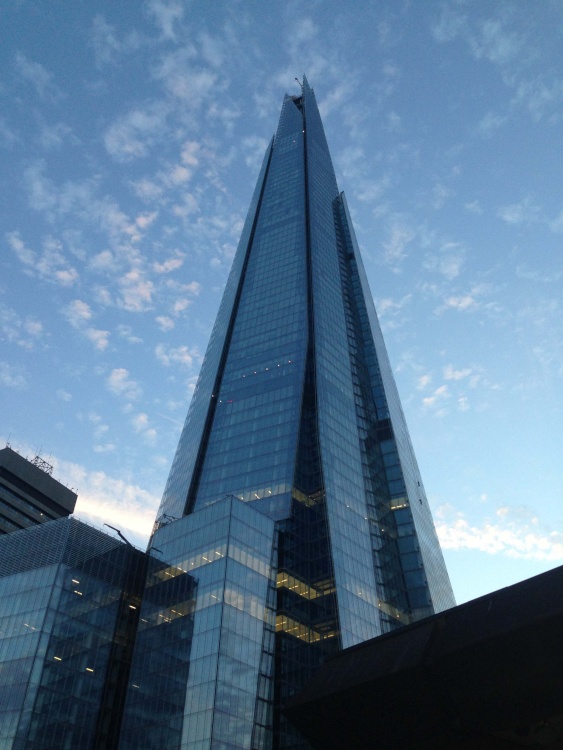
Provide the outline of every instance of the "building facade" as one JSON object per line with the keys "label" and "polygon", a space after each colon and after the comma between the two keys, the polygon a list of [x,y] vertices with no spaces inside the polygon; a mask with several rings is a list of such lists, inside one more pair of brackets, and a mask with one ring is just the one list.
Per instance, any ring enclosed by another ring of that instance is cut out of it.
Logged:
{"label": "building facade", "polygon": [[0,450],[0,535],[69,515],[73,512],[77,498],[76,493],[51,477],[53,467],[38,456],[30,461],[7,446]]}
{"label": "building facade", "polygon": [[454,599],[406,426],[344,196],[339,192],[313,90],[304,78],[301,95],[285,97],[276,135],[267,149],[244,228],[162,500],[151,543],[182,573],[194,572],[198,585],[192,654],[178,747],[192,750],[308,747],[284,717],[282,708],[328,655],[454,605]]}
{"label": "building facade", "polygon": [[[118,746],[127,686],[137,681],[135,673],[130,680],[131,659],[137,631],[144,646],[147,634],[166,621],[168,611],[178,606],[178,590],[147,587],[152,602],[158,600],[157,611],[153,606],[144,622],[140,622],[140,607],[146,581],[152,582],[166,565],[135,548],[73,518],[63,518],[0,536],[0,746],[5,750],[115,750]],[[180,653],[189,644],[189,626],[185,629],[188,639],[179,640],[176,627],[176,640],[167,639],[168,645]],[[183,623],[191,621],[193,607],[184,606]],[[194,587],[191,579],[188,597],[193,597]]]}

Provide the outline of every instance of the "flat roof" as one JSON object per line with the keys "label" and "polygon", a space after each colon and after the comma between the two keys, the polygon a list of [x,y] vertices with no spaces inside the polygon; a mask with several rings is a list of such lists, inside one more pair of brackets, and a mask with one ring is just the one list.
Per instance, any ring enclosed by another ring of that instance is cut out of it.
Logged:
{"label": "flat roof", "polygon": [[431,617],[340,652],[325,663],[302,692],[290,702],[284,712],[316,749],[436,750],[440,748],[474,750],[532,747],[563,748],[563,566],[445,611]]}

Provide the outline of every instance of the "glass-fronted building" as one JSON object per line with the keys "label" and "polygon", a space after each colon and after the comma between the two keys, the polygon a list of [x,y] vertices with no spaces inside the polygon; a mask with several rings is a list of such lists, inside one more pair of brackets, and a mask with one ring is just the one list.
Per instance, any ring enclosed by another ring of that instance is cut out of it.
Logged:
{"label": "glass-fronted building", "polygon": [[[109,750],[117,748],[144,585],[148,573],[153,575],[166,565],[143,552],[73,518],[64,518],[1,536],[0,541],[0,746],[5,750]],[[175,591],[161,592],[161,612],[175,604]]]}
{"label": "glass-fronted building", "polygon": [[284,701],[298,690],[327,655],[454,605],[453,596],[406,426],[344,196],[339,192],[313,90],[304,78],[301,95],[285,97],[276,134],[267,150],[233,265],[159,510],[152,542],[184,574],[197,565],[198,599],[194,620],[193,659],[188,675],[183,723],[174,748],[301,748],[307,746],[283,717]]}

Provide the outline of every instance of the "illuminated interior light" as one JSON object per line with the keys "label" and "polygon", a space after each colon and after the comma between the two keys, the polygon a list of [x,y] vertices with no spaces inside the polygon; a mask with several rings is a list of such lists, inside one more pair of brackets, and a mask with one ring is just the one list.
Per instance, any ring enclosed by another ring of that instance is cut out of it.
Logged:
{"label": "illuminated interior light", "polygon": [[58,661],[62,661],[62,657],[56,656],[53,657],[53,659]]}
{"label": "illuminated interior light", "polygon": [[134,605],[130,604],[129,607],[131,610],[135,610],[138,608]]}
{"label": "illuminated interior light", "polygon": [[88,667],[87,666],[86,671],[93,673],[94,671],[94,669]]}
{"label": "illuminated interior light", "polygon": [[83,595],[83,593],[77,590],[74,590],[74,593],[81,596]]}
{"label": "illuminated interior light", "polygon": [[76,584],[79,584],[80,582],[80,581],[76,579],[72,579],[72,582]]}

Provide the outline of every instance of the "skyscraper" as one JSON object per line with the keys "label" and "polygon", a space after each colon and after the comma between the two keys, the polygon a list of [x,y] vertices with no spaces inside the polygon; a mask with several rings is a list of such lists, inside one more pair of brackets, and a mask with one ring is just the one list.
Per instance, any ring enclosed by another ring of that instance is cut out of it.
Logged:
{"label": "skyscraper", "polygon": [[151,543],[171,564],[166,574],[172,578],[186,571],[196,578],[198,590],[182,729],[174,748],[301,748],[307,746],[282,716],[283,705],[329,654],[455,604],[396,389],[344,196],[339,193],[314,93],[304,78],[301,95],[285,97],[276,135],[267,149],[244,228],[163,497]]}

